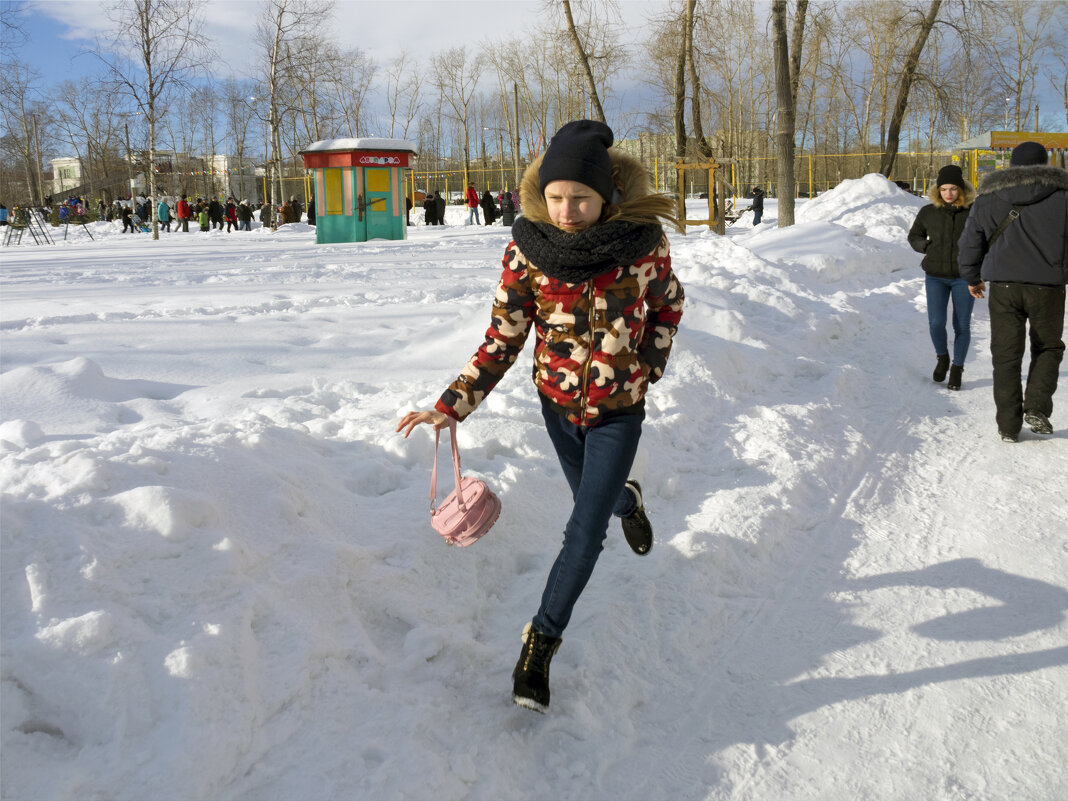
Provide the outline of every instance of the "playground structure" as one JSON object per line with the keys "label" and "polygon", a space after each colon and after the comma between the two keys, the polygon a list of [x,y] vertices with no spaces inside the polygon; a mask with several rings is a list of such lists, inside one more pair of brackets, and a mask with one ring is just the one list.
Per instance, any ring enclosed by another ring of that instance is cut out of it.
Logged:
{"label": "playground structure", "polygon": [[25,233],[29,233],[35,245],[55,244],[46,228],[51,226],[38,209],[17,207],[13,211],[3,241],[4,246],[20,244]]}
{"label": "playground structure", "polygon": [[678,178],[678,186],[682,187],[686,186],[686,172],[705,172],[707,176],[707,186],[714,189],[707,193],[708,209],[708,219],[686,219],[684,192],[676,195],[678,219],[686,225],[707,225],[710,230],[720,234],[724,234],[726,224],[735,222],[739,218],[728,213],[727,198],[728,191],[733,195],[735,191],[734,187],[724,180],[719,171],[726,165],[730,165],[731,161],[717,162],[714,157],[705,162],[686,162],[680,159],[675,162]]}

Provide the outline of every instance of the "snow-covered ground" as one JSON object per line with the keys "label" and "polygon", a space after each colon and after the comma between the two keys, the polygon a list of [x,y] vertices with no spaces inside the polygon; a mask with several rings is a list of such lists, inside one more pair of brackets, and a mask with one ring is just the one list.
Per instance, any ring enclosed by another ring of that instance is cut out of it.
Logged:
{"label": "snow-covered ground", "polygon": [[161,243],[100,224],[53,246],[2,250],[2,795],[7,800],[378,799],[759,799],[1064,801],[1068,760],[1068,414],[1054,410],[1055,435],[1002,444],[993,421],[986,302],[976,303],[973,344],[959,393],[934,384],[919,261],[904,240],[920,201],[872,175],[799,206],[796,227],[776,229],[774,200],[758,230],[745,217],[722,238],[699,228],[672,238],[674,266],[687,291],[687,308],[667,375],[653,390],[635,470],[658,536],[649,557],[634,557],[615,527],[553,665],[553,706],[545,717],[512,706],[509,684],[522,626],[533,614],[568,511],[565,484],[540,420],[527,354],[459,433],[465,471],[488,480],[505,504],[498,525],[471,549],[448,548],[429,526],[427,497],[434,441],[425,426],[406,441],[393,432],[400,412],[432,403],[481,341],[508,231],[499,227],[411,227],[408,241],[319,246],[305,224],[270,232],[163,234]]}

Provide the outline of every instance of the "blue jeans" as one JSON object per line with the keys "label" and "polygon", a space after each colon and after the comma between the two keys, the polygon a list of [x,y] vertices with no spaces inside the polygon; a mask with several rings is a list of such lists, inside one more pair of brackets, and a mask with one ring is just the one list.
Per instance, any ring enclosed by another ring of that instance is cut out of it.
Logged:
{"label": "blue jeans", "polygon": [[479,213],[479,209],[478,205],[473,207],[469,207],[469,214],[467,222],[469,224],[473,223],[471,222],[473,217],[475,224],[481,224]]}
{"label": "blue jeans", "polygon": [[926,297],[931,339],[937,355],[949,354],[946,329],[948,307],[951,296],[953,304],[954,349],[952,363],[958,366],[963,366],[970,342],[970,324],[974,299],[969,293],[967,280],[960,278],[943,278],[927,275],[925,281]]}
{"label": "blue jeans", "polygon": [[754,215],[753,224],[754,226],[760,224],[763,212],[763,208],[754,208]]}
{"label": "blue jeans", "polygon": [[636,501],[632,493],[624,487],[637,450],[644,413],[617,415],[592,428],[572,424],[542,400],[542,411],[547,430],[572,493],[574,505],[564,530],[563,546],[550,571],[537,615],[533,618],[533,629],[552,637],[560,637],[568,624],[574,606],[589,580],[606,538],[608,525],[612,516],[626,516],[636,511]]}

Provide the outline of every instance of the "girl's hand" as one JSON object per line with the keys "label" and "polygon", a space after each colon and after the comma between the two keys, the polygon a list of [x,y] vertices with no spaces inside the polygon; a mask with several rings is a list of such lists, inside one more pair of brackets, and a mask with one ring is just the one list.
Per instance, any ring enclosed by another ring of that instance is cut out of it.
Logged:
{"label": "girl's hand", "polygon": [[405,438],[419,425],[423,423],[432,424],[437,431],[447,427],[449,418],[443,413],[433,410],[417,412],[409,412],[405,414],[398,425],[396,431],[400,433],[403,429],[403,434]]}

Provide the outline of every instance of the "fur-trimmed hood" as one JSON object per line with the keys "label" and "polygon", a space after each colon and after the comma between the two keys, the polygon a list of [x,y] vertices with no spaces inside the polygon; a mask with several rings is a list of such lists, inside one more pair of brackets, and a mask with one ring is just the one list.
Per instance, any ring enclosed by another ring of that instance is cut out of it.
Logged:
{"label": "fur-trimmed hood", "polygon": [[[623,199],[619,204],[606,204],[602,221],[620,219],[641,224],[656,223],[665,223],[683,231],[677,220],[677,208],[674,200],[668,195],[652,192],[648,172],[637,159],[615,148],[610,148],[608,152],[612,163],[612,177],[615,184],[621,191]],[[521,206],[523,215],[532,222],[552,224],[543,193],[540,188],[539,170],[542,160],[541,155],[525,169],[520,187]]]}
{"label": "fur-trimmed hood", "polygon": [[[969,208],[973,203],[976,197],[976,191],[971,184],[965,181],[960,196],[958,205],[962,208]],[[927,196],[934,207],[941,208],[946,205],[941,196],[939,189],[939,185],[936,183],[931,186]]]}
{"label": "fur-trimmed hood", "polygon": [[1012,204],[1028,204],[1040,201],[1058,190],[1068,191],[1068,171],[1060,168],[1047,165],[1030,165],[1032,166],[1013,167],[988,174],[981,182],[978,195],[995,194]]}

